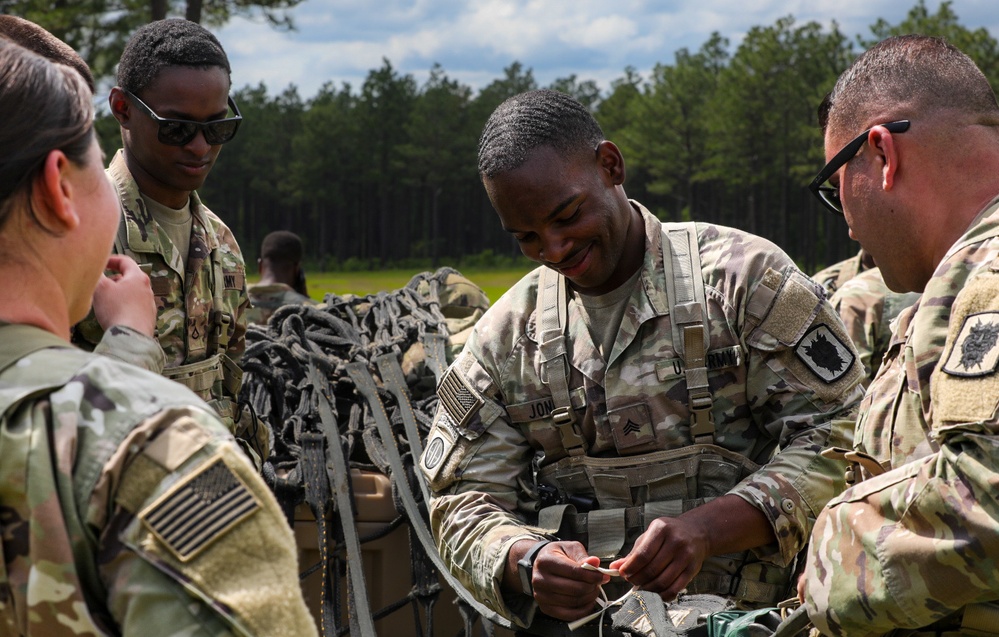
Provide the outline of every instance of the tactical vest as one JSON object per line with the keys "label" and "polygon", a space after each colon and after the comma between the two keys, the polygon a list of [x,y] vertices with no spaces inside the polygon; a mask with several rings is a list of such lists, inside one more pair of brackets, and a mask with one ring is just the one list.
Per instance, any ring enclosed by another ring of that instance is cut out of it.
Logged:
{"label": "tactical vest", "polygon": [[[640,534],[658,517],[673,517],[725,494],[760,467],[751,460],[714,444],[715,428],[705,355],[709,339],[708,320],[695,223],[663,223],[662,248],[674,348],[683,361],[693,444],[683,448],[615,458],[590,457],[571,401],[568,383],[569,358],[566,351],[568,292],[564,276],[543,267],[538,286],[538,319],[542,377],[552,394],[552,416],[567,456],[537,471],[536,482],[543,503],[538,515],[539,528],[564,540],[579,540],[591,553],[608,562],[627,553]],[[756,561],[748,552],[710,557],[686,589],[690,593],[709,593],[728,596],[752,606],[773,605],[788,597],[791,571]],[[545,492],[553,495],[546,500],[558,503],[545,506]]]}

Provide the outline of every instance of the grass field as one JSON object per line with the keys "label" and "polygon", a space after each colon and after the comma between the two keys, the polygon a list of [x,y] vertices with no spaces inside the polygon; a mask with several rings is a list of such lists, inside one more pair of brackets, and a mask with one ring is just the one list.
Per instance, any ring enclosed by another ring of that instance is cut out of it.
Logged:
{"label": "grass field", "polygon": [[[404,270],[400,269],[365,272],[309,272],[306,277],[310,296],[321,301],[328,292],[343,295],[349,293],[363,296],[381,291],[392,291],[405,286],[413,276],[425,270]],[[491,302],[495,302],[507,289],[533,268],[533,264],[528,264],[521,268],[494,270],[461,270],[462,274],[481,287],[485,291]],[[250,276],[247,283],[254,283],[258,277]]]}

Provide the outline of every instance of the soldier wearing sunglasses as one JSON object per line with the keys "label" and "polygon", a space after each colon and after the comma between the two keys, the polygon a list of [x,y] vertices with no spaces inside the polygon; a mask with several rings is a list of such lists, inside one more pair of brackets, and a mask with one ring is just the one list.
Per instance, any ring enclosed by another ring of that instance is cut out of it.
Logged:
{"label": "soldier wearing sunglasses", "polygon": [[[245,267],[239,246],[229,228],[202,203],[196,191],[204,183],[223,145],[236,136],[242,117],[230,94],[230,64],[220,42],[205,28],[186,20],[161,20],[138,29],[127,44],[117,70],[117,84],[109,95],[110,110],[121,126],[123,146],[107,168],[121,202],[122,219],[114,251],[132,256],[148,273],[157,304],[157,335],[167,360],[164,375],[188,386],[211,404],[239,437],[251,438],[246,446],[251,455],[266,456],[266,435],[263,428],[241,416],[236,404],[242,374],[237,364],[244,350],[245,310],[249,304],[245,283]],[[104,339],[97,321],[87,320],[77,331],[77,337],[125,358],[130,346],[126,339]]]}
{"label": "soldier wearing sunglasses", "polygon": [[859,465],[852,472],[858,483],[830,502],[815,522],[804,576],[798,585],[810,618],[824,635],[938,634],[997,635],[999,575],[994,563],[999,551],[999,500],[995,496],[999,470],[999,140],[999,105],[987,79],[970,58],[941,39],[910,35],[886,39],[859,57],[837,82],[830,97],[825,134],[826,165],[809,186],[830,212],[845,215],[851,234],[875,260],[891,290],[921,292],[920,300],[900,314],[889,351],[861,406],[854,443]]}

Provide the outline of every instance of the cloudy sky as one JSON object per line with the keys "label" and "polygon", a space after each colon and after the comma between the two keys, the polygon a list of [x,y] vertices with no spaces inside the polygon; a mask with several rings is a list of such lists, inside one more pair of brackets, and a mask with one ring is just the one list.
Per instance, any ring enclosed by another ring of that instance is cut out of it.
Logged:
{"label": "cloudy sky", "polygon": [[[324,82],[350,83],[356,93],[369,71],[381,67],[383,58],[422,85],[434,63],[439,63],[450,77],[479,90],[497,77],[515,60],[530,68],[541,86],[575,73],[579,80],[595,80],[604,90],[631,65],[644,75],[658,62],[671,63],[678,48],[698,49],[715,30],[730,40],[732,52],[752,26],[772,26],[781,17],[792,15],[798,24],[815,21],[828,26],[835,19],[846,36],[869,35],[869,27],[879,16],[894,24],[902,20],[917,0],[841,0],[834,2],[783,0],[305,0],[291,12],[297,30],[278,32],[259,21],[237,18],[217,32],[232,61],[234,86],[265,84],[272,95],[294,83],[303,98],[311,97]],[[999,37],[999,13],[994,0],[955,0],[951,3],[962,24],[970,28],[984,27]],[[930,11],[935,14],[939,0],[926,0]]]}

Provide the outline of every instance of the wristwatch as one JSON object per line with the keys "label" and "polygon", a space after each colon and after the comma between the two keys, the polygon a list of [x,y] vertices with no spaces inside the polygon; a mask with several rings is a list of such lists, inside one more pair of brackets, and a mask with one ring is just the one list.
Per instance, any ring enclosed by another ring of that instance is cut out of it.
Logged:
{"label": "wristwatch", "polygon": [[552,541],[547,539],[536,542],[524,555],[517,563],[522,589],[525,595],[533,597],[533,588],[532,584],[533,568],[534,562],[541,549]]}

